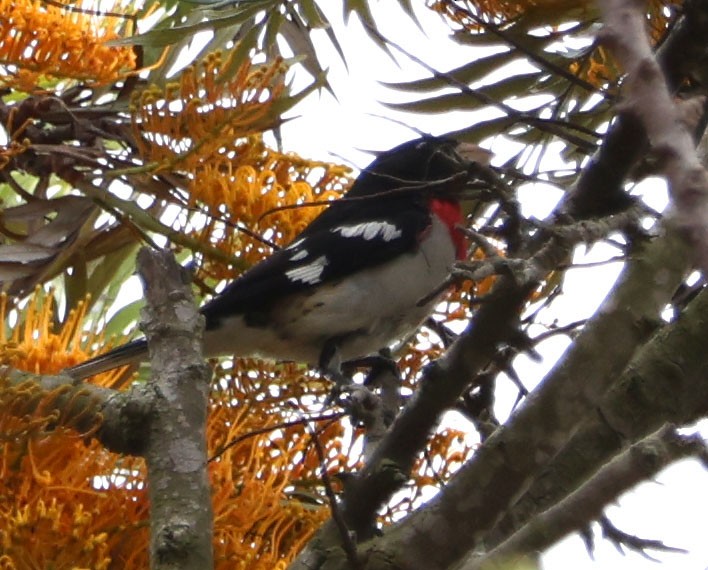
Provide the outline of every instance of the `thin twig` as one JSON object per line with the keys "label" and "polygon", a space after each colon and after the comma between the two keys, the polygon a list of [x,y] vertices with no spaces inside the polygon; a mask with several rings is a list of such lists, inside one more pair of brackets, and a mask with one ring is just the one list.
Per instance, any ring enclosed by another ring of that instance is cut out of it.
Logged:
{"label": "thin twig", "polygon": [[359,570],[363,568],[362,561],[360,560],[356,545],[351,532],[348,527],[339,506],[336,495],[333,490],[331,479],[327,471],[325,454],[316,432],[311,434],[311,440],[315,448],[320,464],[320,471],[323,484],[328,501],[332,517],[337,527],[342,540],[342,546],[346,554],[348,560],[351,566],[355,570]]}
{"label": "thin twig", "polygon": [[547,339],[560,334],[568,334],[568,335],[586,324],[587,319],[583,319],[561,326],[556,326],[551,328],[547,331],[536,336],[532,339],[535,345]]}
{"label": "thin twig", "polygon": [[284,422],[258,429],[250,431],[233,439],[218,449],[206,462],[210,463],[215,460],[232,447],[248,439],[274,431],[302,425],[306,426],[311,422],[322,422],[340,419],[346,415],[344,412],[339,412],[328,415],[316,417],[306,418]]}

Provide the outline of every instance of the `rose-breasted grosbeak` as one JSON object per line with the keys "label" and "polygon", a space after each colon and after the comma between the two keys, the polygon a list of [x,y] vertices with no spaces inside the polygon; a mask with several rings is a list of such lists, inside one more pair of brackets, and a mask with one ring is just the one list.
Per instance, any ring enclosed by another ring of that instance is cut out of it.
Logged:
{"label": "rose-breasted grosbeak", "polygon": [[[231,354],[302,362],[314,365],[341,382],[340,363],[370,355],[411,335],[432,310],[443,294],[431,295],[445,282],[454,261],[466,256],[467,241],[457,225],[463,221],[459,201],[460,192],[473,178],[471,167],[480,156],[478,147],[448,139],[425,136],[380,154],[360,175],[344,197],[328,206],[293,242],[245,272],[200,309],[206,320],[204,351],[207,356]],[[140,338],[67,370],[74,378],[83,378],[124,365],[148,360],[147,342]]]}

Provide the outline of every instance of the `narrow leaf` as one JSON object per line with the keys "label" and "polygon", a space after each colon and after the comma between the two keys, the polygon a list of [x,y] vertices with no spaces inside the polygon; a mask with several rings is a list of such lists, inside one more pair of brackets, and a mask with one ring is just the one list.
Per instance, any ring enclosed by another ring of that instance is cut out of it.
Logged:
{"label": "narrow leaf", "polygon": [[508,77],[496,83],[475,89],[470,89],[470,92],[460,92],[448,94],[402,103],[382,103],[388,107],[399,111],[421,113],[443,113],[452,110],[475,110],[497,102],[502,103],[507,99],[520,93],[527,93],[539,80],[540,76],[539,72],[532,72]]}
{"label": "narrow leaf", "polygon": [[123,38],[109,41],[107,45],[117,46],[126,45],[139,45],[155,47],[166,47],[185,40],[190,41],[192,36],[201,31],[214,29],[246,22],[264,9],[262,5],[272,2],[260,3],[243,8],[237,8],[227,11],[204,10],[196,22],[178,25],[164,29],[154,29],[142,34],[128,38]]}
{"label": "narrow leaf", "polygon": [[[513,51],[508,50],[475,60],[443,74],[453,78],[459,82],[468,85],[480,80],[490,73],[503,65],[511,63],[516,56]],[[448,87],[454,86],[449,79],[441,75],[432,77],[397,83],[391,82],[380,82],[386,86],[401,91],[419,93],[433,91]]]}
{"label": "narrow leaf", "polygon": [[36,268],[26,264],[10,263],[5,263],[0,260],[0,284],[16,282],[17,280],[26,278],[32,275],[36,272]]}
{"label": "narrow leaf", "polygon": [[121,337],[125,335],[125,331],[130,328],[138,322],[140,315],[140,310],[145,304],[143,299],[138,299],[120,308],[107,323],[104,330],[105,337],[109,339],[115,337]]}
{"label": "narrow leaf", "polygon": [[302,24],[299,24],[290,20],[286,20],[282,23],[281,30],[281,34],[296,56],[303,56],[302,65],[313,77],[317,77],[323,71],[318,59],[315,48],[312,42],[310,35]]}
{"label": "narrow leaf", "polygon": [[0,263],[4,264],[9,263],[28,263],[47,260],[56,254],[57,250],[51,247],[46,247],[41,245],[28,243],[10,244],[0,245]]}

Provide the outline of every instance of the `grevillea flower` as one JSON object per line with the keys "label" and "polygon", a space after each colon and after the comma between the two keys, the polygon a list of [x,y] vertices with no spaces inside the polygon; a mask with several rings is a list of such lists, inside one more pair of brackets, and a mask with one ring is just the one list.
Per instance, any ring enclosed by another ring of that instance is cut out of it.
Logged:
{"label": "grevillea flower", "polygon": [[[0,501],[0,569],[49,568],[135,569],[148,567],[148,507],[145,489],[145,468],[142,459],[110,453],[88,434],[57,426],[60,411],[53,400],[61,395],[61,388],[47,392],[30,379],[19,384],[0,378],[0,495],[7,500]],[[284,569],[330,513],[325,503],[313,492],[314,503],[303,502],[292,489],[319,485],[319,461],[311,440],[316,436],[328,453],[327,469],[334,473],[343,470],[348,459],[341,446],[341,424],[331,422],[313,436],[307,424],[287,425],[295,413],[291,403],[302,398],[304,391],[325,392],[323,381],[295,364],[279,365],[249,361],[234,363],[227,376],[218,376],[212,391],[207,439],[214,458],[209,469],[214,491],[216,568]],[[24,306],[10,310],[7,297],[0,298],[0,312],[7,323],[0,337],[0,352],[4,364],[38,373],[52,373],[91,354],[83,347],[100,343],[100,334],[85,331],[85,302],[69,315],[61,328],[54,324],[55,293],[38,290]]]}
{"label": "grevillea flower", "polygon": [[[246,62],[231,75],[231,61],[216,53],[184,70],[177,81],[162,88],[154,86],[143,91],[132,101],[132,123],[140,154],[149,169],[154,172],[169,171],[182,173],[186,181],[186,203],[179,204],[189,211],[197,210],[204,215],[197,224],[191,215],[178,218],[175,227],[241,261],[241,267],[251,265],[272,252],[269,242],[279,245],[291,241],[323,208],[307,206],[315,202],[324,202],[340,196],[349,183],[347,167],[307,159],[271,149],[264,144],[260,132],[273,121],[273,109],[284,89],[283,73],[286,69],[281,61],[255,67]],[[223,259],[213,265],[207,258],[196,278],[232,278],[234,273],[224,268]],[[246,228],[247,232],[239,232],[237,227]],[[266,237],[266,242],[259,240],[258,236]]]}
{"label": "grevillea flower", "polygon": [[108,41],[119,37],[117,31],[124,26],[126,17],[111,11],[111,7],[101,3],[100,17],[88,9],[83,10],[70,3],[52,3],[35,0],[0,0],[0,69],[0,83],[28,92],[38,89],[42,80],[72,79],[101,84],[112,82],[135,69],[135,56],[131,47],[115,47],[106,45]]}
{"label": "grevillea flower", "polygon": [[[46,294],[39,286],[21,310],[8,311],[8,296],[4,293],[0,293],[0,322],[4,324],[0,329],[0,364],[7,365],[17,369],[39,374],[55,374],[94,355],[91,347],[104,344],[102,334],[92,329],[84,330],[84,323],[86,316],[87,300],[79,302],[76,308],[71,311],[61,325],[56,324],[54,318],[56,303],[53,290]],[[110,387],[121,375],[120,371],[114,371],[96,377],[95,382]],[[7,320],[11,318],[15,321],[11,327]]]}

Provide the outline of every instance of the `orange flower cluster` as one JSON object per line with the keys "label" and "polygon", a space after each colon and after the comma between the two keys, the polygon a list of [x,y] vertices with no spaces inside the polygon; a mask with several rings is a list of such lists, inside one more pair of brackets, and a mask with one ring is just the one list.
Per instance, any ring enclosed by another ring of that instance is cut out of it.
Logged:
{"label": "orange flower cluster", "polygon": [[[128,546],[136,535],[146,542],[147,533],[143,523],[147,507],[141,482],[137,476],[142,468],[142,461],[109,453],[96,442],[87,443],[87,434],[53,426],[64,412],[53,411],[55,401],[65,393],[62,387],[47,392],[30,380],[14,385],[6,379],[0,382],[0,494],[0,543],[0,568],[21,570],[27,568],[113,568],[110,563],[128,561],[133,554]],[[87,304],[82,302],[68,317],[61,330],[56,331],[53,317],[55,302],[53,293],[44,294],[39,288],[21,311],[9,311],[7,295],[0,295],[0,364],[35,373],[54,373],[91,355],[80,347],[100,339],[100,335],[82,330]],[[109,386],[112,381],[112,374],[97,378]],[[79,420],[80,410],[74,408],[73,417]],[[65,413],[77,403],[68,401]],[[16,321],[8,333],[9,320]]]}
{"label": "orange flower cluster", "polygon": [[[47,430],[52,417],[29,421],[31,416],[14,412],[3,404],[20,388],[0,387],[0,431],[5,437],[0,452],[0,495],[8,499],[0,503],[0,568],[146,568],[148,564],[147,501],[144,482],[145,472],[142,460],[109,453],[94,441],[86,444],[86,437],[63,429]],[[213,393],[208,433],[209,448],[217,454],[210,467],[215,518],[215,555],[218,569],[268,570],[286,567],[329,514],[319,488],[319,460],[306,424],[281,424],[286,413],[283,404],[292,398],[286,389],[266,403],[256,404],[256,398],[262,395],[264,377],[274,383],[281,372],[266,364],[257,382],[243,371],[227,384],[217,383]],[[341,424],[332,422],[316,433],[321,445],[327,449],[329,472],[343,472],[348,458],[341,452]],[[295,376],[296,370],[285,370],[286,375]],[[306,494],[312,501],[302,501]]]}
{"label": "orange flower cluster", "polygon": [[[0,568],[23,570],[29,568],[88,568],[95,569],[147,567],[147,559],[143,558],[138,566],[133,545],[147,543],[147,499],[144,486],[137,475],[142,468],[142,460],[110,454],[96,442],[86,443],[83,437],[67,430],[57,429],[50,432],[22,436],[16,431],[12,440],[5,440],[1,450],[0,496],[5,498],[0,504]],[[8,422],[17,420],[3,410],[0,428],[7,435]]]}
{"label": "orange flower cluster", "polygon": [[104,11],[100,17],[86,13],[70,3],[50,3],[37,0],[0,0],[0,57],[3,71],[0,75],[0,84],[10,85],[26,92],[36,91],[42,78],[51,80],[68,78],[103,84],[112,82],[135,68],[135,56],[131,47],[109,47],[106,42],[119,36],[114,31],[123,23],[121,18],[105,15],[105,3],[100,4]]}
{"label": "orange flower cluster", "polygon": [[[216,456],[210,466],[215,517],[215,549],[218,568],[261,570],[286,567],[330,513],[322,499],[319,458],[312,441],[314,431],[327,456],[327,469],[333,473],[347,470],[348,457],[341,451],[342,424],[292,421],[306,411],[292,405],[309,395],[325,393],[326,383],[299,366],[239,360],[229,370],[220,367],[212,394],[208,433],[209,448]],[[143,460],[109,453],[96,441],[88,442],[88,434],[52,427],[58,415],[49,411],[62,389],[47,393],[31,380],[15,386],[5,379],[0,386],[0,496],[7,498],[0,502],[0,568],[144,568],[148,566],[147,501]],[[83,331],[84,305],[75,311],[59,332],[52,332],[54,297],[38,291],[26,306],[11,333],[2,332],[3,360],[17,368],[48,373],[87,356],[77,347],[88,339]],[[9,313],[7,299],[1,298],[0,313]],[[88,332],[89,341],[98,338]],[[304,494],[313,500],[303,502]]]}
{"label": "orange flower cluster", "polygon": [[[328,459],[327,470],[333,473],[344,471],[347,460],[341,449],[341,423],[332,423],[323,427],[297,422],[293,394],[302,390],[300,383],[309,384],[303,373],[296,365],[277,366],[273,364],[249,362],[238,366],[213,394],[209,427],[209,447],[218,453],[211,465],[210,473],[214,491],[213,502],[215,517],[215,555],[217,568],[239,568],[253,570],[268,570],[286,567],[331,513],[324,502],[319,475],[319,460],[309,430],[316,431],[321,446],[326,449]],[[280,378],[288,378],[287,385]]]}
{"label": "orange flower cluster", "polygon": [[594,86],[598,87],[602,87],[615,80],[619,76],[620,72],[612,53],[602,46],[598,45],[593,50],[591,56],[582,60],[576,60],[569,64],[568,68],[573,74]]}
{"label": "orange flower cluster", "polygon": [[[217,53],[209,55],[202,63],[186,68],[178,81],[162,89],[153,87],[141,93],[133,102],[133,127],[141,155],[147,163],[153,163],[155,172],[166,170],[184,172],[187,179],[188,202],[182,206],[198,209],[208,217],[195,224],[190,216],[183,218],[180,229],[242,261],[241,267],[251,265],[272,251],[268,243],[286,244],[320,212],[322,208],[305,206],[314,201],[325,201],[339,196],[348,183],[347,168],[322,162],[309,161],[292,154],[285,154],[266,147],[259,134],[266,128],[274,125],[278,115],[275,105],[283,91],[284,65],[281,61],[255,68],[245,63],[231,76],[232,64]],[[234,277],[232,273],[224,271],[223,262],[213,265],[207,262],[198,278],[209,277],[219,279]],[[277,210],[284,206],[301,206],[293,209]],[[238,232],[236,225],[245,228],[248,233]],[[256,236],[268,238],[265,243]]]}
{"label": "orange flower cluster", "polygon": [[234,74],[230,60],[223,61],[219,52],[207,55],[203,60],[184,69],[178,82],[168,84],[165,88],[152,86],[136,94],[131,105],[133,130],[140,154],[148,162],[159,162],[161,167],[193,173],[201,166],[219,155],[233,153],[246,136],[257,134],[276,124],[278,114],[272,108],[274,103],[283,92],[286,67],[280,60],[255,68],[248,62],[240,65]]}
{"label": "orange flower cluster", "polygon": [[286,568],[331,512],[323,499],[319,470],[321,465],[312,438],[316,436],[326,455],[328,473],[346,471],[349,459],[342,450],[342,427],[341,422],[301,421],[306,412],[305,395],[322,394],[327,390],[326,382],[307,373],[305,368],[295,364],[280,364],[250,360],[239,360],[218,367],[211,397],[207,439],[210,451],[214,456],[209,466],[213,492],[215,561],[218,569],[272,570]]}
{"label": "orange flower cluster", "polygon": [[[53,292],[45,294],[38,286],[34,294],[22,310],[12,316],[20,320],[11,327],[4,325],[0,328],[0,365],[8,365],[14,368],[37,374],[53,374],[89,358],[92,354],[89,347],[104,344],[102,335],[91,330],[86,331],[82,328],[86,317],[87,301],[79,302],[78,306],[70,312],[65,321],[58,329],[54,319],[54,311],[56,304]],[[120,371],[113,371],[96,377],[95,382],[108,387],[112,386],[120,376]],[[0,323],[6,323],[9,317],[8,298],[5,293],[0,293]]]}

